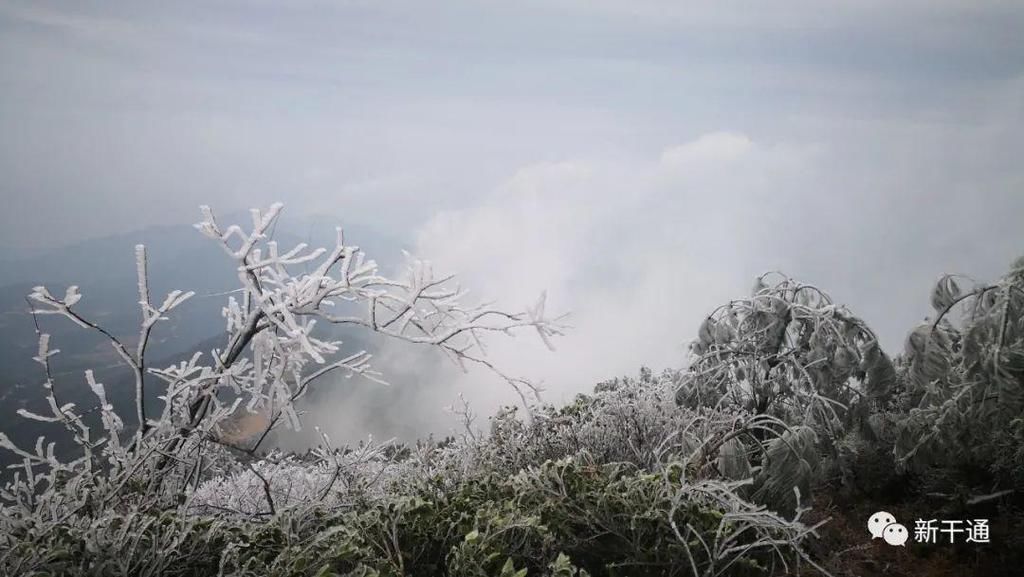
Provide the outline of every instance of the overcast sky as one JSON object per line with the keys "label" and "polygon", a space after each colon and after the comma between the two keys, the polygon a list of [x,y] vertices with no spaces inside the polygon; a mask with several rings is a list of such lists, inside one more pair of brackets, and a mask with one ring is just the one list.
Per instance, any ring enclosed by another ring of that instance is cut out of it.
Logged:
{"label": "overcast sky", "polygon": [[569,390],[637,367],[678,365],[702,315],[721,302],[747,293],[756,273],[778,268],[827,290],[878,329],[890,350],[899,348],[904,331],[927,314],[930,282],[948,270],[991,279],[1024,252],[1024,4],[981,0],[705,2],[566,0],[491,2],[418,1],[252,2],[1,2],[0,10],[0,242],[10,253],[158,224],[194,221],[201,202],[226,211],[283,200],[290,214],[321,213],[379,228],[444,269],[461,272],[478,293],[518,308],[547,288],[552,307],[573,311],[575,329],[553,356],[531,342],[495,348],[495,356],[557,389]]}

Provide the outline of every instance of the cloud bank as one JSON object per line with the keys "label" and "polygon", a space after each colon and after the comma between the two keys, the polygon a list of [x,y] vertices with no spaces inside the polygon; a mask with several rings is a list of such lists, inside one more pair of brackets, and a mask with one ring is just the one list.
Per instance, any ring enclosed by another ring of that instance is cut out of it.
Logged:
{"label": "cloud bank", "polygon": [[[574,328],[552,355],[530,337],[492,343],[492,357],[511,371],[544,382],[551,401],[641,366],[679,366],[702,314],[724,301],[747,292],[755,274],[777,269],[827,290],[875,327],[889,350],[899,349],[905,331],[927,314],[929,285],[944,271],[991,279],[1024,251],[1024,168],[1019,161],[1024,135],[1024,9],[998,1],[837,2],[825,10],[809,0],[783,0],[761,8],[740,3],[528,1],[509,6],[445,0],[425,8],[417,2],[240,2],[143,4],[121,0],[95,4],[0,1],[0,198],[0,256],[158,224],[193,222],[198,204],[212,204],[221,214],[282,199],[290,215],[308,213],[377,228],[444,270],[461,273],[475,294],[516,309],[547,289],[552,310],[571,310]],[[432,414],[463,390],[482,407],[514,397],[479,371],[464,377],[410,351],[388,349],[379,360],[397,384],[368,411],[344,392],[329,414],[346,433],[366,429],[366,413],[378,418],[380,432],[439,426]],[[400,255],[370,255],[387,265]]]}

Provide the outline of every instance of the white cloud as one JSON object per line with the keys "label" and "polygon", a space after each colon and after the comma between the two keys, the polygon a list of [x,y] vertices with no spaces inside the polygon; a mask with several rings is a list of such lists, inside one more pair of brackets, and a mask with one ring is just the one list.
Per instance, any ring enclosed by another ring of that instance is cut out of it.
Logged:
{"label": "white cloud", "polygon": [[717,132],[703,135],[694,141],[671,147],[665,150],[660,157],[663,165],[673,168],[700,168],[709,163],[717,164],[733,161],[751,151],[753,143],[747,135],[730,132]]}
{"label": "white cloud", "polygon": [[[682,365],[686,344],[703,315],[717,303],[749,285],[741,253],[763,226],[748,220],[765,217],[764,211],[742,210],[742,200],[766,208],[757,199],[784,192],[785,185],[810,170],[810,156],[798,156],[792,147],[762,147],[742,133],[714,132],[664,150],[659,159],[611,162],[581,161],[535,165],[522,170],[474,206],[439,214],[419,230],[417,252],[430,258],[440,270],[459,271],[470,288],[513,309],[528,304],[542,290],[548,290],[550,309],[571,311],[573,330],[558,343],[559,352],[551,354],[527,335],[515,341],[495,343],[491,355],[502,365],[544,382],[553,396],[585,390],[599,380],[636,371],[643,362],[659,368]],[[460,381],[477,396],[483,381],[489,393],[508,398],[485,374],[475,372]]]}
{"label": "white cloud", "polygon": [[[572,309],[576,328],[552,355],[529,337],[495,346],[493,356],[511,371],[544,380],[554,392],[578,390],[641,365],[677,364],[701,314],[746,289],[756,273],[779,268],[833,292],[898,346],[901,332],[927,312],[928,284],[943,271],[995,276],[1024,245],[1021,150],[1024,10],[1009,3],[916,0],[899,4],[848,0],[824,11],[808,0],[789,0],[753,8],[742,2],[685,3],[560,0],[497,5],[443,1],[428,11],[413,3],[219,3],[198,9],[188,3],[145,4],[113,0],[101,4],[7,3],[0,6],[0,68],[6,81],[0,96],[0,170],[3,174],[0,238],[4,251],[47,246],[162,223],[192,223],[197,203],[211,204],[225,212],[284,199],[289,216],[317,211],[403,239],[417,226],[415,251],[445,269],[466,274],[474,293],[519,308],[549,288],[552,309]],[[459,387],[489,403],[505,390],[501,385],[478,387],[479,371],[455,386],[440,376],[405,400],[416,409],[448,404]],[[416,364],[390,350],[383,367]]]}

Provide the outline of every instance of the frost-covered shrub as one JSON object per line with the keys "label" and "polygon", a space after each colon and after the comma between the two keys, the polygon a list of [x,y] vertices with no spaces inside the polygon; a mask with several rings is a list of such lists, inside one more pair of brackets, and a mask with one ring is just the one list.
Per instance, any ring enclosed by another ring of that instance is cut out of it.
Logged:
{"label": "frost-covered shrub", "polygon": [[[517,408],[506,408],[492,418],[489,435],[477,432],[439,443],[421,443],[401,451],[371,451],[375,459],[354,459],[341,469],[348,476],[345,483],[336,483],[328,499],[319,501],[325,507],[352,511],[383,506],[397,495],[413,494],[429,502],[444,501],[470,487],[491,486],[495,479],[536,479],[536,471],[549,469],[553,464],[592,472],[605,465],[652,479],[668,479],[717,491],[719,508],[728,499],[730,506],[752,511],[758,508],[749,499],[774,500],[784,503],[788,519],[799,512],[799,495],[809,495],[809,488],[796,481],[789,485],[760,482],[758,470],[750,466],[746,456],[736,454],[746,446],[733,441],[771,423],[742,412],[691,410],[675,406],[674,397],[677,375],[670,370],[657,377],[644,369],[639,378],[623,378],[599,384],[592,395],[581,395],[565,407],[536,407],[531,427],[516,417]],[[262,507],[260,478],[243,470],[240,475],[209,483],[209,492],[199,491],[193,499],[197,507],[203,502],[221,509],[231,508],[224,502],[212,503],[206,495],[245,494],[254,507]],[[271,492],[294,477],[300,486],[323,484],[332,466],[324,459],[314,466],[285,459],[275,469],[265,464]],[[784,429],[776,445],[769,442],[770,466],[785,468],[795,463],[786,453],[802,445],[798,428],[788,437]],[[514,501],[521,506],[547,492],[532,485],[519,487]],[[756,515],[757,523],[789,523],[766,509]],[[518,530],[534,527],[517,511],[507,511],[498,517],[528,524]],[[648,514],[664,522],[670,515],[670,508],[652,508]],[[462,545],[461,564],[477,558],[470,545]],[[603,504],[603,500],[580,506],[575,514],[596,513],[586,508]],[[533,568],[552,561],[543,554],[529,562]],[[607,560],[608,548],[595,549],[593,554]],[[499,565],[482,570],[498,572],[506,558],[496,558]],[[563,539],[584,538],[567,529]],[[743,462],[745,468],[738,470],[734,463]],[[516,568],[525,561],[516,557]],[[628,512],[620,511],[624,523]],[[636,509],[637,520],[644,515]]]}
{"label": "frost-covered shrub", "polygon": [[[894,450],[893,438],[880,436],[869,436],[861,430],[851,430],[837,443],[835,453],[824,458],[822,479],[830,485],[840,489],[848,496],[859,498],[892,498],[908,491],[908,479],[906,474],[898,468]],[[872,416],[874,422],[890,415],[878,413]]]}
{"label": "frost-covered shrub", "polygon": [[509,408],[492,417],[489,438],[476,449],[483,465],[496,470],[516,472],[526,466],[585,452],[599,462],[627,462],[652,470],[670,458],[684,459],[697,447],[702,429],[696,425],[695,413],[680,410],[673,403],[676,372],[670,370],[657,377],[645,369],[638,378],[623,378],[598,384],[591,395],[579,395],[568,405],[558,408],[547,406],[536,408],[534,423],[527,425],[517,418],[516,408]]}
{"label": "frost-covered shrub", "polygon": [[[59,297],[40,285],[29,294],[33,318],[55,315],[106,338],[134,379],[134,415],[117,414],[103,385],[87,370],[80,383],[57,382],[50,359],[60,351],[51,346],[50,337],[40,327],[37,360],[48,412],[18,411],[22,417],[61,427],[79,451],[68,460],[58,459],[52,443],[41,437],[33,447],[19,447],[0,432],[0,447],[22,459],[14,478],[0,490],[0,545],[24,552],[39,548],[54,532],[83,527],[112,514],[162,514],[175,510],[186,520],[197,496],[202,507],[222,507],[252,515],[276,512],[275,495],[286,504],[323,492],[328,495],[344,473],[338,462],[325,476],[315,467],[302,474],[288,461],[253,461],[271,432],[278,427],[301,427],[295,404],[319,378],[334,373],[380,380],[366,351],[343,351],[344,344],[321,325],[342,325],[433,348],[463,366],[474,364],[493,370],[526,398],[530,383],[498,371],[482,354],[482,342],[489,333],[511,334],[520,328],[534,329],[545,343],[560,332],[560,325],[545,315],[543,295],[533,308],[515,314],[490,305],[469,305],[451,276],[435,276],[430,263],[410,258],[402,277],[385,278],[357,247],[347,244],[339,228],[335,248],[309,250],[303,243],[285,252],[269,237],[282,207],[277,203],[267,211],[252,210],[252,227],[221,226],[207,206],[196,228],[229,256],[237,272],[239,284],[224,306],[225,330],[224,348],[197,352],[189,359],[171,367],[148,366],[146,348],[159,325],[193,293],[174,290],[161,301],[151,299],[145,246],[136,247],[139,305],[142,320],[137,338],[129,342],[82,315],[77,306],[83,295],[72,285]],[[265,415],[267,425],[246,444],[237,444],[225,427],[240,411]],[[95,407],[80,407],[60,401],[63,386],[88,386],[95,398]],[[146,401],[154,388],[161,393],[157,407]],[[21,557],[20,571],[33,571],[34,563]],[[290,482],[273,484],[268,477],[280,473]],[[260,487],[265,507],[258,507],[253,492]],[[8,556],[0,554],[0,568],[9,569]],[[225,484],[203,483],[227,475]],[[218,489],[238,488],[234,494],[218,494]],[[45,563],[47,552],[39,551],[39,563]]]}
{"label": "frost-covered shrub", "polygon": [[416,487],[419,480],[430,478],[445,486],[490,474],[513,475],[522,470],[548,461],[581,455],[600,463],[626,462],[648,470],[658,470],[665,462],[687,460],[700,445],[698,439],[716,428],[724,430],[732,421],[716,421],[696,412],[681,411],[673,402],[673,371],[656,378],[645,370],[639,379],[625,378],[599,384],[592,395],[580,395],[566,407],[534,406],[532,425],[519,418],[519,407],[505,407],[490,419],[490,432],[473,431],[442,443],[426,441],[408,447],[366,444],[341,450],[318,450],[301,460],[293,456],[274,454],[248,464],[238,464],[232,472],[207,481],[189,495],[193,506],[267,514],[264,478],[278,507],[311,499],[328,503],[350,503],[358,499],[375,498]]}
{"label": "frost-covered shrub", "polygon": [[809,426],[825,441],[835,440],[851,425],[858,424],[868,413],[872,402],[888,399],[896,384],[896,373],[891,361],[881,349],[873,331],[844,307],[837,305],[820,289],[783,276],[764,275],[758,279],[751,297],[731,301],[712,312],[701,325],[692,349],[696,357],[682,376],[677,398],[681,405],[692,407],[736,407],[757,415],[771,415],[788,424]]}
{"label": "frost-covered shrub", "polygon": [[277,512],[298,506],[316,504],[326,509],[343,509],[368,500],[382,498],[430,472],[421,462],[410,458],[397,459],[391,443],[375,444],[371,441],[336,450],[328,446],[316,449],[302,457],[276,451],[244,463],[236,463],[230,472],[209,479],[187,493],[189,513],[196,514],[219,512],[250,518],[265,517],[274,514],[267,505],[272,502]]}
{"label": "frost-covered shrub", "polygon": [[420,490],[396,493],[342,511],[313,505],[292,507],[257,523],[240,516],[184,517],[174,513],[111,512],[87,525],[71,524],[45,536],[42,542],[51,554],[44,561],[22,548],[6,557],[7,568],[33,567],[54,575],[183,575],[281,576],[304,575],[654,575],[675,574],[758,575],[790,573],[809,560],[803,548],[815,530],[797,520],[787,520],[736,497],[734,484],[687,480],[681,465],[670,466],[660,473],[647,473],[630,465],[563,460],[529,468],[513,476],[490,474],[462,480],[440,495]]}
{"label": "frost-covered shrub", "polygon": [[336,472],[326,463],[302,463],[285,456],[280,459],[265,458],[253,462],[247,467],[240,467],[235,471],[204,482],[187,493],[193,512],[225,511],[251,517],[271,515],[266,494],[268,490],[276,508],[291,508],[297,504],[320,501],[332,492],[331,481]]}
{"label": "frost-covered shrub", "polygon": [[780,275],[764,275],[757,280],[751,297],[731,301],[712,312],[703,322],[691,347],[695,357],[688,368],[678,375],[675,400],[682,409],[735,413],[742,424],[719,445],[719,462],[726,476],[741,477],[751,473],[756,480],[750,497],[786,514],[795,511],[794,486],[806,496],[821,479],[821,459],[839,459],[838,448],[845,436],[866,427],[869,416],[892,398],[898,386],[895,366],[879,346],[877,337],[866,324],[817,288]]}
{"label": "frost-covered shrub", "polygon": [[951,275],[943,276],[933,289],[931,303],[935,311],[934,319],[928,319],[908,335],[904,355],[907,365],[907,416],[897,448],[900,461],[910,467],[950,466],[988,470],[1004,482],[1024,478],[1024,469],[1019,469],[1021,450],[1020,417],[1024,408],[1024,261],[1023,257],[997,282],[990,284],[975,283],[972,289],[960,288],[964,278]]}
{"label": "frost-covered shrub", "polygon": [[1024,487],[1024,416],[1011,420],[1007,427],[995,432],[992,439],[994,458],[992,466],[992,471],[998,478],[1007,480],[1012,487]]}

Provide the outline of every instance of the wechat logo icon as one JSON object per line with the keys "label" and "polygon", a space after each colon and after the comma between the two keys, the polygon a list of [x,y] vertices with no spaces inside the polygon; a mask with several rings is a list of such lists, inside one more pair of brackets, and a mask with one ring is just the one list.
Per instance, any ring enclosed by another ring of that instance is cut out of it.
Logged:
{"label": "wechat logo icon", "polygon": [[888,544],[894,546],[904,546],[909,537],[909,533],[907,529],[904,525],[898,523],[893,515],[884,511],[880,511],[872,514],[868,521],[868,529],[873,539],[877,538],[881,538]]}

